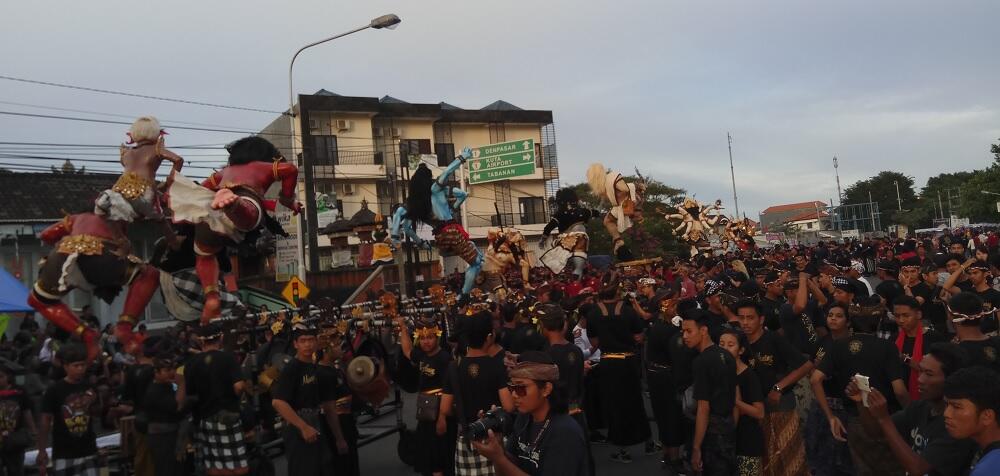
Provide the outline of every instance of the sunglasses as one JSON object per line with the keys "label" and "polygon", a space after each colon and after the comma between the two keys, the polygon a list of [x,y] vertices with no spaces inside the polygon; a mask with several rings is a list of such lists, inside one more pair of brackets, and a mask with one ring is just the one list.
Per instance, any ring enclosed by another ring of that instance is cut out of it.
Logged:
{"label": "sunglasses", "polygon": [[508,383],[507,387],[510,392],[515,395],[519,397],[525,397],[527,393],[527,386],[522,384]]}

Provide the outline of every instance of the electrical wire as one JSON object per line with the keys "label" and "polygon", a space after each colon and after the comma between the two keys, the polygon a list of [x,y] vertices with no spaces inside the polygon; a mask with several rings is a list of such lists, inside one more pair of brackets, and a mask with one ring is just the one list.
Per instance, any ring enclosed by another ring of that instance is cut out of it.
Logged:
{"label": "electrical wire", "polygon": [[205,102],[163,97],[134,93],[95,88],[22,78],[3,75],[0,75],[0,79],[31,84],[63,88],[98,93],[140,98],[154,100],[210,107],[225,109],[276,114],[284,114],[284,111],[279,111],[239,106],[232,106]]}
{"label": "electrical wire", "polygon": [[[126,125],[131,126],[132,122],[117,121],[89,118],[49,115],[7,111],[0,111],[0,115],[5,115],[25,117],[66,120],[84,122],[108,124]],[[163,126],[174,129],[207,132],[215,132],[239,134],[258,134],[258,131],[220,129],[186,126],[168,125]],[[273,134],[288,136],[291,134]]]}
{"label": "electrical wire", "polygon": [[[133,119],[139,116],[132,114],[124,114],[78,109],[66,108],[8,101],[0,100],[0,104],[12,105],[16,106],[58,111],[67,112],[72,112],[96,115],[112,117],[120,117],[128,119]],[[181,121],[157,118],[161,121],[179,124],[213,127],[234,128],[239,128],[235,126],[205,123]]]}

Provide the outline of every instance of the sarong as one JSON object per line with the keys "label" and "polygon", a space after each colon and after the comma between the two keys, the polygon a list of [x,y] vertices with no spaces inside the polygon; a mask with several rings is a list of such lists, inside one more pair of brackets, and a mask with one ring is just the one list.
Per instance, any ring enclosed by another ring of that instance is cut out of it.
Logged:
{"label": "sarong", "polygon": [[[212,231],[238,242],[243,240],[245,230],[239,230],[229,217],[220,209],[212,209],[211,204],[215,196],[216,192],[200,185],[180,174],[174,174],[174,180],[168,192],[168,207],[173,211],[173,222],[202,223],[207,224]],[[254,202],[258,209],[260,204]],[[263,210],[259,216],[263,217]],[[240,198],[250,200],[249,198],[242,197]]]}
{"label": "sarong", "polygon": [[799,426],[799,419],[796,411],[772,411],[765,416],[763,423],[766,450],[763,474],[767,476],[808,476],[805,454],[805,448]]}
{"label": "sarong", "polygon": [[458,256],[470,265],[474,263],[478,255],[478,251],[461,226],[457,224],[444,225],[440,230],[435,230],[435,239],[436,245],[441,256]]}

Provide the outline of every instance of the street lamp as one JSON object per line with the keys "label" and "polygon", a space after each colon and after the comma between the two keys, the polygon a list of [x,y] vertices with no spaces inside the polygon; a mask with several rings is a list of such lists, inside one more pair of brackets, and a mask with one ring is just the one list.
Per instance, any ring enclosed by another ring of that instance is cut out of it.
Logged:
{"label": "street lamp", "polygon": [[[377,29],[394,29],[402,21],[396,14],[387,14],[372,19],[368,24],[340,34],[308,44],[297,50],[291,59],[288,72],[289,89],[288,93],[289,105],[287,113],[290,127],[290,148],[293,158],[295,157],[295,118],[293,88],[293,69],[294,63],[299,54],[309,48],[370,28]],[[297,272],[299,279],[306,283],[306,273],[304,243],[305,235],[303,223],[304,216],[299,216],[298,221],[297,232],[298,236],[297,243],[298,267]],[[298,163],[299,168],[306,166],[304,156]]]}

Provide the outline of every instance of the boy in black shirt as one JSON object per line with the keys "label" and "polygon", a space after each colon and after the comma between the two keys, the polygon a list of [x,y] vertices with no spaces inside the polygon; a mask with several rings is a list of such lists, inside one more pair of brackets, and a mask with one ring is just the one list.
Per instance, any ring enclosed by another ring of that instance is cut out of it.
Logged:
{"label": "boy in black shirt", "polygon": [[[177,438],[181,416],[175,381],[177,365],[169,356],[158,356],[153,358],[153,381],[146,390],[141,409],[147,420],[147,441],[157,476],[180,476],[183,472],[183,466],[176,458]],[[147,356],[153,353],[143,351]]]}
{"label": "boy in black shirt", "polygon": [[[863,404],[858,406],[865,431],[872,437],[884,437],[893,455],[908,474],[930,474],[946,476],[959,476],[963,474],[976,448],[975,442],[955,439],[947,435],[943,413],[945,406],[943,395],[945,378],[965,365],[967,358],[964,351],[955,344],[935,344],[920,362],[919,386],[921,399],[912,403],[904,409],[890,416],[886,399],[877,389],[872,389],[868,399],[868,409]],[[862,402],[862,396],[856,384],[848,385],[847,396],[856,402]]]}
{"label": "boy in black shirt", "polygon": [[736,394],[736,364],[731,354],[714,344],[709,334],[707,318],[699,311],[695,310],[683,315],[682,330],[685,345],[700,352],[693,362],[694,385],[693,397],[697,404],[694,435],[691,448],[691,465],[694,470],[705,475],[729,476],[736,473],[733,412]]}
{"label": "boy in black shirt", "polygon": [[[805,448],[800,429],[796,398],[792,390],[798,382],[812,370],[813,364],[781,335],[765,329],[759,306],[751,301],[741,301],[736,307],[742,329],[751,343],[748,352],[749,364],[760,380],[762,391],[766,392],[766,415],[763,423],[767,453],[765,472],[770,468],[785,468],[792,475],[806,470]],[[789,443],[782,447],[784,441]]]}
{"label": "boy in black shirt", "polygon": [[[827,300],[825,296],[819,288],[810,278],[808,273],[800,272],[797,280],[788,281],[784,286],[787,302],[781,305],[779,315],[781,333],[799,352],[805,355],[813,355],[817,348],[819,340],[826,332],[825,322],[819,310],[820,306],[825,305]],[[813,298],[809,298],[812,291]]]}
{"label": "boy in black shirt", "polygon": [[14,373],[6,364],[0,364],[0,436],[0,458],[2,466],[8,476],[23,475],[25,451],[33,442],[30,436],[36,433],[34,420],[32,416],[32,403],[24,389],[14,384]]}
{"label": "boy in black shirt", "polygon": [[[448,368],[452,360],[449,352],[440,347],[441,331],[435,321],[427,319],[418,320],[415,324],[414,336],[418,344],[415,348],[403,316],[396,321],[400,331],[400,341],[402,353],[419,371],[417,390],[425,401],[432,402],[437,399],[437,412],[440,406],[440,395],[444,386]],[[423,474],[442,475],[453,463],[446,436],[439,436],[436,432],[436,419],[435,415],[425,414],[422,419],[418,408],[417,420],[418,450],[414,469]],[[449,424],[449,431],[453,425]]]}
{"label": "boy in black shirt", "polygon": [[896,335],[891,339],[895,344],[901,355],[902,375],[907,386],[911,401],[919,399],[917,376],[920,372],[919,363],[933,344],[947,341],[942,335],[932,330],[924,329],[922,315],[919,304],[913,297],[903,295],[897,298],[893,307],[893,316],[896,321],[898,330]]}
{"label": "boy in black shirt", "polygon": [[970,359],[970,366],[980,365],[985,366],[995,371],[1000,370],[1000,338],[986,336],[982,331],[981,321],[988,315],[992,314],[993,310],[984,310],[983,300],[973,292],[962,292],[953,296],[948,303],[948,316],[954,326],[959,344],[968,352]]}
{"label": "boy in black shirt", "polygon": [[222,342],[222,329],[214,323],[199,327],[198,332],[201,343],[201,352],[190,358],[184,369],[185,388],[187,396],[196,397],[193,413],[196,422],[195,445],[199,464],[208,476],[225,475],[240,475],[249,473],[249,464],[239,410],[239,395],[245,391],[246,385],[235,357],[231,352],[221,350]]}
{"label": "boy in black shirt", "polygon": [[41,412],[41,424],[38,434],[38,451],[36,459],[40,472],[44,473],[48,463],[48,455],[46,451],[49,442],[50,428],[52,437],[52,465],[55,476],[98,476],[98,466],[96,436],[91,420],[91,406],[97,401],[97,394],[93,387],[84,381],[87,368],[87,352],[85,348],[75,343],[67,343],[61,347],[57,353],[57,358],[61,362],[66,375],[64,379],[54,382],[46,391],[43,397]]}
{"label": "boy in black shirt", "polygon": [[456,404],[458,413],[455,417],[459,424],[460,433],[456,441],[455,470],[457,475],[493,473],[492,463],[477,452],[463,433],[467,424],[477,421],[479,411],[486,411],[495,406],[501,406],[507,412],[513,411],[513,401],[507,386],[507,371],[502,362],[489,355],[487,351],[492,345],[494,340],[492,317],[488,312],[482,311],[468,317],[463,317],[464,323],[463,331],[468,343],[465,357],[450,366],[444,385],[436,428],[438,435],[445,435],[447,428],[446,418],[452,415],[452,404]]}
{"label": "boy in black shirt", "polygon": [[329,446],[320,430],[324,422],[320,415],[321,407],[337,439],[337,446],[346,454],[347,444],[343,437],[336,415],[334,388],[328,381],[318,378],[316,364],[312,362],[317,344],[317,330],[303,325],[297,325],[293,330],[293,344],[296,350],[296,357],[284,367],[272,390],[272,405],[286,423],[283,435],[287,456],[288,474],[315,476],[330,474],[331,456],[328,451]]}

